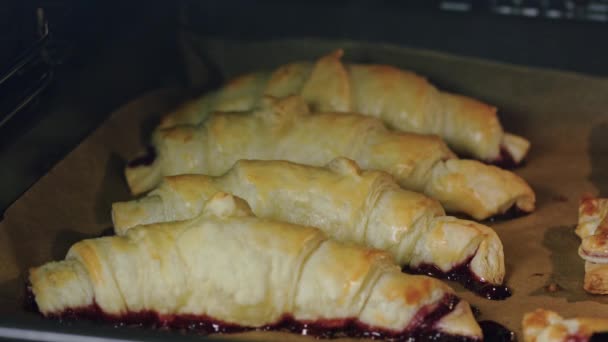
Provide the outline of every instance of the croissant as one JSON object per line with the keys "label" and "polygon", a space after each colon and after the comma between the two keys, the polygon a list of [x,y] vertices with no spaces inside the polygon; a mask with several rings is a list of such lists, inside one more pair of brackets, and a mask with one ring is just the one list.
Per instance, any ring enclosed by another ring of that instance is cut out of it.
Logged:
{"label": "croissant", "polygon": [[126,178],[132,193],[137,194],[150,190],[160,182],[163,176],[190,173],[201,173],[215,176],[223,174],[239,159],[287,160],[321,167],[336,157],[343,156],[355,160],[362,168],[383,170],[393,175],[402,187],[425,194],[440,201],[447,211],[465,213],[479,220],[508,211],[513,206],[526,213],[534,209],[535,195],[525,181],[511,172],[470,160],[458,160],[444,143],[437,137],[390,131],[377,119],[356,114],[334,113],[309,113],[307,105],[298,97],[291,97],[280,100],[268,98],[261,109],[250,113],[229,113],[213,115],[199,126],[180,126],[155,132],[153,140],[156,155],[133,161],[126,169]]}
{"label": "croissant", "polygon": [[584,289],[590,293],[599,294],[608,294],[608,199],[593,198],[589,197],[581,200],[579,208],[579,220],[576,229],[576,233],[582,240],[578,253],[585,261],[585,268]]}
{"label": "croissant", "polygon": [[263,94],[281,98],[291,95],[301,95],[315,111],[356,112],[381,119],[391,128],[401,131],[425,134],[435,134],[441,136],[455,151],[484,161],[509,164],[521,163],[531,145],[526,139],[503,131],[494,107],[468,97],[440,91],[423,78],[411,72],[385,65],[342,64],[342,49],[321,58],[314,63],[306,62],[287,64],[270,73],[259,72],[242,76],[230,82],[218,91],[185,104],[162,120],[160,127],[166,128],[181,124],[198,124],[209,114],[216,110],[223,111],[248,111],[255,107]]}
{"label": "croissant", "polygon": [[[592,337],[597,338],[597,341],[605,341],[608,333],[608,319],[588,318],[577,318],[565,319],[558,314],[552,311],[541,309],[537,309],[536,311],[525,314],[523,320],[523,333],[525,342],[559,342],[582,341],[589,341]],[[599,333],[603,333],[604,336],[600,337]]]}
{"label": "croissant", "polygon": [[150,324],[154,326],[208,328],[212,331],[235,331],[253,328],[278,329],[283,326],[300,327],[302,331],[330,329],[363,336],[411,337],[441,335],[455,336],[473,341],[481,339],[481,332],[467,303],[458,299],[447,285],[428,277],[403,274],[387,253],[339,243],[329,239],[317,229],[255,218],[244,201],[219,192],[206,205],[201,215],[191,220],[142,226],[131,229],[124,235],[85,240],[72,246],[64,261],[52,262],[30,270],[31,290],[41,313],[48,317],[90,317],[96,315],[105,320]]}
{"label": "croissant", "polygon": [[474,290],[482,291],[482,285],[502,283],[505,274],[503,247],[496,233],[490,228],[477,223],[446,216],[440,204],[424,195],[400,189],[389,174],[378,171],[361,171],[353,161],[343,158],[336,158],[324,168],[307,166],[284,161],[239,161],[222,177],[210,177],[202,175],[182,175],[165,178],[162,184],[146,196],[138,200],[114,203],[112,207],[112,217],[116,233],[121,235],[134,226],[151,223],[190,219],[198,215],[209,198],[220,192],[228,192],[246,200],[257,216],[301,225],[318,227],[330,236],[340,241],[358,243],[389,252],[397,262],[411,270],[438,269],[444,276],[464,267],[464,272],[470,276],[458,279]]}

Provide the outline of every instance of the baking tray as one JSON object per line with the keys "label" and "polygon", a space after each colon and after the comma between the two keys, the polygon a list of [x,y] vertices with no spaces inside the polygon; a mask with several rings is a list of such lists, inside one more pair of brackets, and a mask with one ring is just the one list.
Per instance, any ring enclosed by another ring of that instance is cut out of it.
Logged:
{"label": "baking tray", "polygon": [[[316,58],[337,48],[344,48],[346,61],[385,63],[419,72],[442,89],[469,95],[497,106],[505,130],[530,138],[532,148],[525,164],[514,171],[530,182],[537,195],[537,210],[532,214],[511,220],[486,223],[496,229],[504,244],[507,284],[513,289],[513,296],[505,301],[490,301],[477,296],[452,283],[458,294],[481,310],[480,319],[495,320],[520,334],[522,314],[540,307],[555,310],[566,316],[589,315],[608,318],[608,298],[586,294],[582,289],[583,261],[576,255],[579,242],[573,231],[577,221],[578,200],[585,194],[608,196],[608,138],[608,80],[570,73],[521,67],[433,52],[373,43],[308,39],[255,42],[246,42],[206,39],[184,32],[179,39],[192,86],[202,90],[224,79],[252,70],[271,68],[290,61]],[[55,166],[6,211],[4,219],[0,225],[0,325],[37,327],[43,322],[48,329],[63,329],[65,324],[44,322],[34,314],[24,313],[20,300],[28,268],[52,260],[62,259],[70,245],[85,238],[98,236],[111,228],[110,206],[113,201],[130,199],[122,172],[125,162],[141,152],[158,117],[184,99],[185,89],[159,89],[134,100],[118,109],[92,134]],[[255,332],[228,338],[307,339],[301,336]],[[126,334],[148,334],[138,329],[130,329]],[[546,290],[553,283],[559,289],[553,292]]]}

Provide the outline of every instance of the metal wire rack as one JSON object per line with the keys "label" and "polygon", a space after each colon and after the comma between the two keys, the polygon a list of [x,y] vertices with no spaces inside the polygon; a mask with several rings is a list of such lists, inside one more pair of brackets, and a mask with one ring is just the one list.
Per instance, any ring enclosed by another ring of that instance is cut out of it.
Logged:
{"label": "metal wire rack", "polygon": [[6,124],[25,108],[33,104],[51,83],[53,78],[53,69],[54,63],[52,59],[52,55],[49,50],[51,39],[48,22],[43,8],[36,8],[37,40],[18,55],[5,71],[0,74],[0,127]]}

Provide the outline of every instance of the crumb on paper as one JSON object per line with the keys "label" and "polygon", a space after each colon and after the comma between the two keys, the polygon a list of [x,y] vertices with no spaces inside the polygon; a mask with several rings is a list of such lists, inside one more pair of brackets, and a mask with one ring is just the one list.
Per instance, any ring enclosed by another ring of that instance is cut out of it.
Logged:
{"label": "crumb on paper", "polygon": [[554,293],[562,289],[561,288],[557,283],[549,283],[545,288],[546,291],[550,293]]}

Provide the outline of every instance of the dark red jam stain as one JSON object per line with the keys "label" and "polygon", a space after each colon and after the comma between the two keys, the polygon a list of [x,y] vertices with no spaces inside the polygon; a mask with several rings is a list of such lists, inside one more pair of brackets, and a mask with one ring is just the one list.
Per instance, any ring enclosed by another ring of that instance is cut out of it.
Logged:
{"label": "dark red jam stain", "polygon": [[[307,321],[299,321],[290,316],[286,315],[276,323],[257,328],[245,327],[220,321],[204,315],[160,315],[153,311],[132,312],[122,315],[111,315],[106,313],[96,304],[85,307],[66,310],[46,317],[66,321],[79,320],[83,319],[111,324],[115,326],[127,326],[144,327],[156,329],[171,329],[188,332],[193,332],[204,335],[216,333],[236,333],[256,330],[267,331],[280,331],[313,336],[319,338],[334,338],[345,337],[379,339],[388,339],[402,341],[455,341],[468,342],[479,341],[471,337],[446,334],[435,328],[437,322],[452,311],[460,301],[458,297],[451,295],[446,295],[441,302],[437,305],[422,308],[413,319],[408,328],[401,332],[397,332],[369,326],[353,318],[345,319]],[[28,287],[29,293],[33,299],[30,286]]]}
{"label": "dark red jam stain", "polygon": [[127,167],[132,168],[138,167],[141,166],[148,166],[152,164],[155,160],[157,156],[155,148],[151,146],[147,146],[145,154],[130,161],[127,165]]}
{"label": "dark red jam stain", "polygon": [[35,296],[33,292],[31,284],[30,284],[28,280],[25,285],[25,291],[23,303],[23,309],[27,312],[33,312],[38,313],[39,309],[35,300]]}
{"label": "dark red jam stain", "polygon": [[505,212],[501,214],[495,215],[487,219],[486,221],[491,222],[495,222],[506,221],[527,215],[530,213],[521,209],[515,205],[514,205]]}
{"label": "dark red jam stain", "polygon": [[[497,214],[487,218],[480,223],[489,223],[506,221],[528,215],[531,213],[518,208],[515,204],[508,209],[508,210],[501,214]],[[451,214],[451,215],[461,219],[468,220],[479,221],[464,213],[460,213],[456,212]]]}
{"label": "dark red jam stain", "polygon": [[114,236],[115,234],[114,228],[112,227],[108,227],[101,231],[98,237],[103,237]]}
{"label": "dark red jam stain", "polygon": [[515,333],[504,326],[494,321],[487,320],[479,322],[479,324],[482,330],[484,338],[484,341],[501,342],[510,342],[517,341]]}
{"label": "dark red jam stain", "polygon": [[[594,333],[590,338],[589,337],[588,342],[604,342],[608,341],[608,332],[601,332],[599,333]],[[578,335],[579,339],[569,339],[568,341],[576,342],[583,341],[587,341],[587,339],[583,338],[579,336]],[[576,336],[571,336],[574,337],[578,337]]]}
{"label": "dark red jam stain", "polygon": [[447,272],[444,272],[434,265],[426,264],[422,264],[416,267],[404,267],[402,271],[409,273],[422,274],[442,279],[445,279],[458,282],[464,286],[464,287],[481,296],[491,300],[504,300],[512,295],[511,291],[507,286],[501,285],[496,285],[479,279],[470,269],[470,263],[472,257],[462,264],[455,267],[451,270]]}
{"label": "dark red jam stain", "polygon": [[495,159],[489,162],[489,163],[499,167],[505,169],[511,170],[521,166],[524,164],[525,160],[519,163],[516,162],[513,157],[504,146],[500,146],[500,152],[499,156]]}

